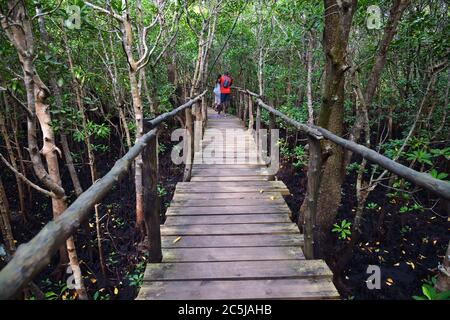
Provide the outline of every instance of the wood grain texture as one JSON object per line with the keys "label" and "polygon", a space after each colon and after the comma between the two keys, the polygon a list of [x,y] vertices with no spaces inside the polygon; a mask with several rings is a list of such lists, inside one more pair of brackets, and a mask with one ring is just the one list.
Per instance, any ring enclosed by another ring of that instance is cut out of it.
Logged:
{"label": "wood grain texture", "polygon": [[164,261],[168,263],[171,262],[204,262],[235,261],[249,261],[272,260],[304,260],[304,256],[302,250],[298,247],[292,246],[294,247],[228,247],[217,250],[217,248],[182,248],[164,249],[163,251]]}
{"label": "wood grain texture", "polygon": [[238,279],[242,280],[261,279],[287,279],[318,278],[332,278],[332,272],[323,260],[280,260],[278,261],[268,260],[262,261],[203,262],[170,263],[152,264],[148,264],[144,276],[144,281],[165,281],[188,280],[225,280]]}
{"label": "wood grain texture", "polygon": [[246,223],[250,224],[255,223],[291,223],[290,218],[285,214],[254,214],[250,215],[207,215],[187,216],[189,215],[181,216],[168,216],[165,222],[165,226],[174,225],[186,225],[209,224],[223,224]]}
{"label": "wood grain texture", "polygon": [[184,225],[178,226],[168,225],[161,226],[161,234],[165,236],[168,235],[180,236],[189,235],[237,235],[260,234],[278,234],[299,233],[298,227],[292,223],[278,223],[256,224],[251,224],[243,223],[239,224],[233,223],[235,224],[223,224],[217,225],[213,224],[199,225]]}
{"label": "wood grain texture", "polygon": [[163,300],[167,299],[182,300],[216,300],[253,299],[313,300],[322,299],[339,299],[339,295],[330,279],[268,279],[264,280],[215,281],[160,281],[144,282],[137,299],[142,300]]}
{"label": "wood grain texture", "polygon": [[169,207],[166,212],[166,216],[175,215],[208,215],[225,214],[229,215],[234,214],[273,214],[282,213],[289,214],[290,210],[286,204],[281,205],[265,206],[262,205],[236,206],[226,206],[204,207],[193,206],[189,207]]}
{"label": "wood grain texture", "polygon": [[281,246],[303,246],[303,235],[296,233],[291,234],[266,234],[244,235],[221,235],[207,236],[203,235],[199,236],[166,236],[162,237],[162,248],[213,248],[236,247],[246,247],[250,246],[254,247]]}

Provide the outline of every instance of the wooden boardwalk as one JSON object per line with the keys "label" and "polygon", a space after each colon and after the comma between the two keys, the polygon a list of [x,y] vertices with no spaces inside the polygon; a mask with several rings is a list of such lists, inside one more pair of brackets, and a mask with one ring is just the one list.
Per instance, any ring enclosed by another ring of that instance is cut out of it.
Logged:
{"label": "wooden boardwalk", "polygon": [[[305,260],[302,250],[302,238],[297,226],[289,219],[290,211],[282,196],[290,193],[282,181],[272,181],[265,165],[261,164],[256,157],[256,145],[251,134],[246,131],[242,122],[234,116],[220,117],[210,108],[208,116],[208,124],[200,147],[204,152],[195,154],[191,182],[178,183],[173,200],[167,211],[167,220],[161,228],[163,257],[162,263],[147,265],[142,286],[137,299],[278,299],[335,299],[339,296],[332,282],[332,272],[322,260]],[[228,139],[232,130],[236,133],[236,139]],[[223,132],[228,132],[227,140]],[[210,152],[214,146],[216,153]]]}

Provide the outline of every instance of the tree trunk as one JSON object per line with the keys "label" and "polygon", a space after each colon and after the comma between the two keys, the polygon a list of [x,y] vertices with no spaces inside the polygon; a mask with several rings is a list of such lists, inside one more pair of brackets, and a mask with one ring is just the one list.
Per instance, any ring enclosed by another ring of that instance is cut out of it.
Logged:
{"label": "tree trunk", "polygon": [[10,223],[10,214],[8,201],[6,195],[1,177],[0,178],[0,230],[8,253],[11,254],[15,251],[15,243]]}
{"label": "tree trunk", "polygon": [[[352,20],[356,7],[356,0],[339,1],[333,0],[324,0],[325,8],[324,47],[326,59],[323,100],[318,121],[319,126],[327,129],[338,136],[342,136],[343,130],[344,96],[345,73],[348,68],[346,62],[347,47]],[[329,142],[322,142],[323,157],[322,176],[328,178],[320,181],[316,221],[318,229],[317,250],[319,257],[324,257],[325,246],[337,213],[341,199],[341,185],[343,181],[345,170],[344,165],[343,148]]]}
{"label": "tree trunk", "polygon": [[312,62],[312,56],[314,48],[314,36],[311,31],[310,33],[309,31],[309,36],[307,50],[306,54],[307,70],[307,97],[308,119],[308,124],[313,125],[314,123],[314,111],[313,107],[312,88],[312,71],[313,73],[312,67],[313,69]]}

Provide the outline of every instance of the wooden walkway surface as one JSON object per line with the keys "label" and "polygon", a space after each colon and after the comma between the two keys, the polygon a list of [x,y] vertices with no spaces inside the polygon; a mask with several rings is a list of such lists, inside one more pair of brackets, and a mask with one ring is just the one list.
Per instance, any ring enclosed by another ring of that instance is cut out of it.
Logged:
{"label": "wooden walkway surface", "polygon": [[[297,226],[289,219],[290,211],[282,196],[290,193],[282,181],[272,181],[265,165],[257,161],[256,146],[251,134],[246,131],[242,122],[234,116],[219,116],[210,108],[208,115],[208,123],[201,146],[203,153],[195,153],[191,182],[177,183],[175,194],[167,213],[167,220],[161,228],[163,255],[162,263],[147,265],[142,286],[137,299],[145,300],[168,299],[335,299],[339,296],[332,282],[332,273],[323,260],[305,260],[302,250],[302,237]],[[229,139],[233,129],[237,139]],[[210,152],[214,146],[216,153]]]}

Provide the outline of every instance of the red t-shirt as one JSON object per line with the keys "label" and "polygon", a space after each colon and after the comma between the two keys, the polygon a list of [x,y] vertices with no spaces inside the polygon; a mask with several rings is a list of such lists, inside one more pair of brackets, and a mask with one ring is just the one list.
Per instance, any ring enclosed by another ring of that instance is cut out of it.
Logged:
{"label": "red t-shirt", "polygon": [[[232,84],[232,78],[228,76],[224,75],[222,75],[219,82],[220,84],[220,92],[224,94],[228,94],[230,93],[230,89]],[[225,78],[226,79],[228,79],[229,84],[227,88],[224,87]]]}

